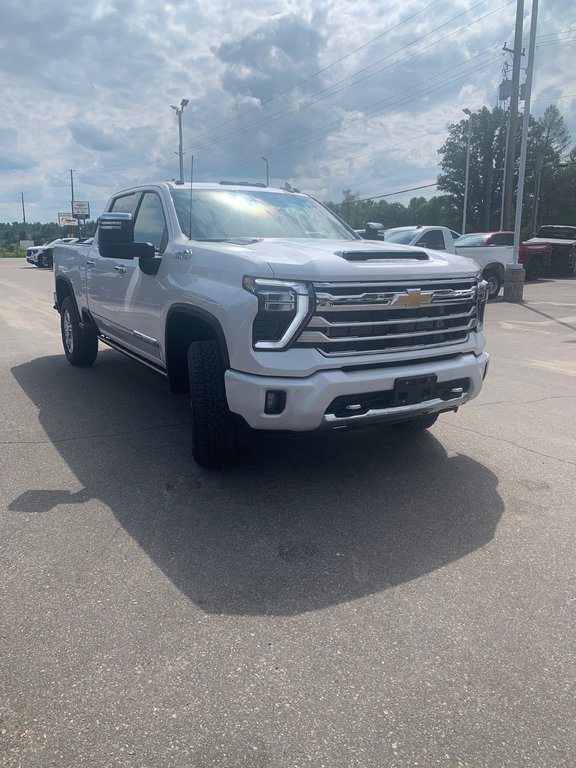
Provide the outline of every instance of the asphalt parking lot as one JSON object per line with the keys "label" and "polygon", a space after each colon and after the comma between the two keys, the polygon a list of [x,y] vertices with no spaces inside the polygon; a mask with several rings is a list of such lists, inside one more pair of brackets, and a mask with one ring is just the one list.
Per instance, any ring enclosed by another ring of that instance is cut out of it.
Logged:
{"label": "asphalt parking lot", "polygon": [[237,468],[209,473],[190,463],[187,398],[171,396],[163,378],[104,347],[92,369],[72,369],[61,351],[58,317],[52,308],[52,273],[11,258],[0,260],[0,526],[0,765],[7,768],[81,767],[176,768],[459,768],[572,768],[576,763],[576,574],[576,279],[544,280],[524,286],[524,304],[490,302],[485,325],[492,364],[481,396],[455,414],[443,415],[428,434],[407,437],[391,430],[259,440]]}

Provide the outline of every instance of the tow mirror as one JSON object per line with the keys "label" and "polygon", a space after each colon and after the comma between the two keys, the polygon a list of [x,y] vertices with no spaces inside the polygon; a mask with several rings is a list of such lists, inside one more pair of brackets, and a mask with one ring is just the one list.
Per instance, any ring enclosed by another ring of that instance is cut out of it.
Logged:
{"label": "tow mirror", "polygon": [[378,240],[383,240],[383,231],[384,229],[383,224],[375,222],[367,222],[365,226],[365,239]]}
{"label": "tow mirror", "polygon": [[109,212],[101,215],[98,221],[98,242],[100,255],[105,258],[110,258],[131,260],[137,258],[154,258],[154,246],[149,243],[134,243],[134,224],[132,214],[121,212]]}

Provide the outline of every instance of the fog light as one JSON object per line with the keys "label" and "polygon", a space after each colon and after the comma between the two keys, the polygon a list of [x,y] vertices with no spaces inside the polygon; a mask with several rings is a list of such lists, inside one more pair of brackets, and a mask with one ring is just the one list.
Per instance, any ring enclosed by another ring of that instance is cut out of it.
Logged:
{"label": "fog light", "polygon": [[265,414],[274,415],[282,413],[285,407],[286,401],[286,392],[279,390],[267,390],[265,397]]}

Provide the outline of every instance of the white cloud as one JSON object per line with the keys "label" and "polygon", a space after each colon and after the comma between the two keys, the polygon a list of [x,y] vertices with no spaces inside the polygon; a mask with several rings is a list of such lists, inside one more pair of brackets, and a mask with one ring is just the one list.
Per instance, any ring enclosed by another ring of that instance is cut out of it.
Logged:
{"label": "white cloud", "polygon": [[[505,41],[512,47],[516,4],[502,0],[413,0],[390,7],[365,0],[261,0],[200,2],[196,0],[100,0],[87,4],[66,4],[59,0],[4,0],[0,38],[0,85],[4,99],[0,117],[0,222],[21,217],[20,192],[24,192],[32,219],[54,221],[58,211],[69,209],[70,169],[74,169],[75,196],[90,200],[92,213],[97,216],[110,193],[133,182],[172,177],[179,171],[177,118],[169,105],[191,100],[182,117],[187,169],[193,153],[196,178],[265,179],[263,156],[268,157],[272,182],[288,181],[322,199],[340,199],[343,187],[368,197],[435,182],[439,149],[450,123],[460,121],[462,108],[494,107],[506,57],[501,49]],[[570,62],[576,34],[571,0],[550,0],[540,11],[532,112],[538,116],[555,100],[576,140],[576,88]],[[527,46],[530,6],[527,2],[525,32]]]}

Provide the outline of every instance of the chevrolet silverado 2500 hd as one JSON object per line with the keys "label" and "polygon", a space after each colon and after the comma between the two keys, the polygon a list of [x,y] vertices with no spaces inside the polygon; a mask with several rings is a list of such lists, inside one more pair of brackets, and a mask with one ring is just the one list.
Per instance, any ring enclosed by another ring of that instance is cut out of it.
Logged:
{"label": "chevrolet silverado 2500 hd", "polygon": [[160,182],[115,193],[100,218],[94,242],[89,248],[63,244],[55,249],[55,307],[59,311],[64,352],[71,364],[86,366],[96,361],[99,340],[167,376],[173,392],[190,391],[193,457],[204,467],[222,467],[234,461],[239,424],[258,430],[305,431],[390,423],[411,431],[429,428],[443,411],[454,411],[479,394],[488,364],[483,326],[487,289],[474,262],[455,255],[392,244],[364,241],[319,202],[298,192],[245,185]]}

